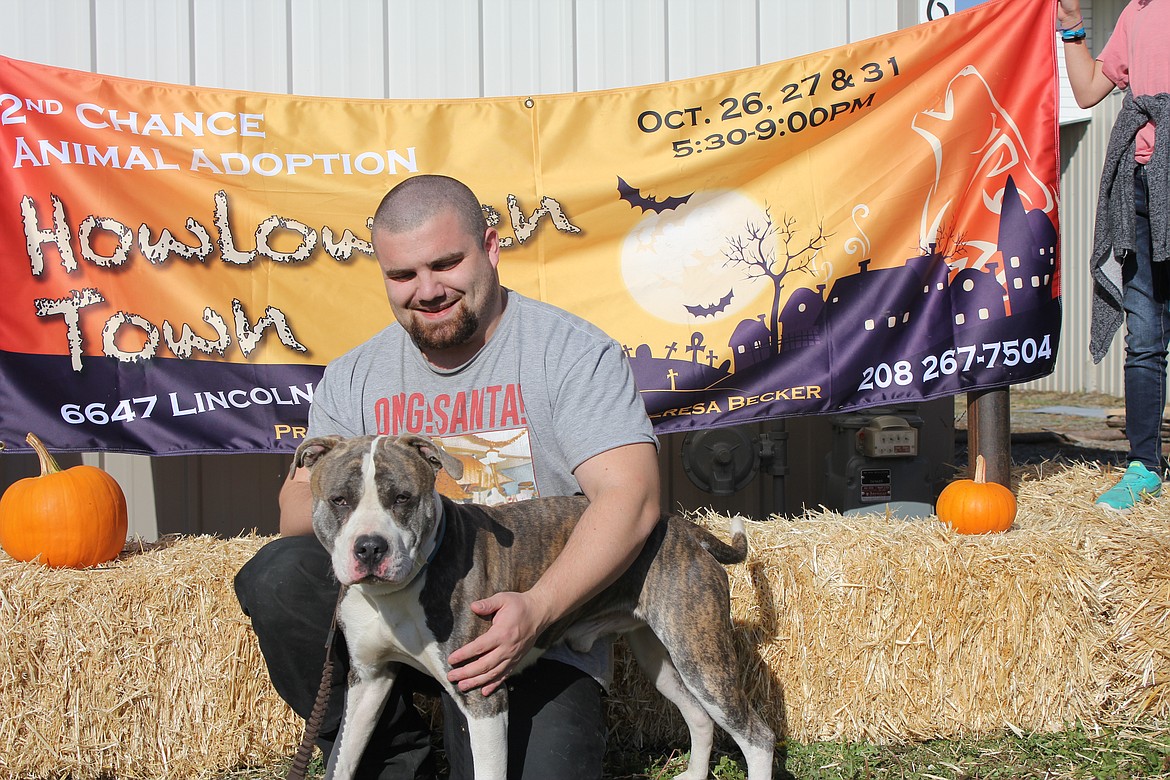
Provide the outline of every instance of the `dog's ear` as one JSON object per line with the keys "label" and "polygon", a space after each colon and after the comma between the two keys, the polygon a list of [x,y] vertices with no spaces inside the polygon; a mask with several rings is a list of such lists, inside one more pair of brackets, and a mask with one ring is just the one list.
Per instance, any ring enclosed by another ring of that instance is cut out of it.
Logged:
{"label": "dog's ear", "polygon": [[297,448],[294,458],[294,463],[297,468],[312,468],[319,458],[335,447],[344,437],[337,435],[310,438],[304,442]]}
{"label": "dog's ear", "polygon": [[452,478],[457,479],[461,478],[463,474],[463,465],[459,460],[445,451],[437,444],[428,438],[420,435],[405,435],[396,440],[396,444],[414,448],[432,465],[437,473],[440,468],[445,469]]}

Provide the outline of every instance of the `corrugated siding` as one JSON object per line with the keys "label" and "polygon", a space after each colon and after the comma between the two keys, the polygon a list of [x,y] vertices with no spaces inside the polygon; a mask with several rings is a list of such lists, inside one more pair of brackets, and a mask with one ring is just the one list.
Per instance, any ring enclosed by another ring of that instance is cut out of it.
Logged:
{"label": "corrugated siding", "polygon": [[[457,98],[609,89],[685,78],[789,58],[892,31],[918,20],[915,0],[824,0],[814,3],[787,0],[449,0],[0,0],[0,54],[37,62],[128,77],[220,88],[353,98]],[[275,530],[275,494],[288,456],[216,456],[151,459],[139,456],[96,454],[85,458],[113,472],[130,494],[132,532],[151,537],[158,531]],[[1101,107],[1092,122],[1070,126],[1062,132],[1069,161],[1063,179],[1065,270],[1065,341],[1055,376],[1033,384],[1047,389],[1120,391],[1120,371],[1116,351],[1102,367],[1089,367],[1085,353],[1087,299],[1085,274],[1078,274],[1090,240],[1092,200],[1112,107]],[[1097,0],[1100,17],[1116,18],[1120,0]],[[28,464],[6,465],[0,458],[0,484]]]}
{"label": "corrugated siding", "polygon": [[616,88],[713,73],[795,56],[896,30],[903,0],[828,0],[815,4],[761,0],[535,0],[105,0],[0,0],[5,25],[0,32],[0,50],[7,56],[114,75],[212,87],[325,96],[373,98],[455,98]]}

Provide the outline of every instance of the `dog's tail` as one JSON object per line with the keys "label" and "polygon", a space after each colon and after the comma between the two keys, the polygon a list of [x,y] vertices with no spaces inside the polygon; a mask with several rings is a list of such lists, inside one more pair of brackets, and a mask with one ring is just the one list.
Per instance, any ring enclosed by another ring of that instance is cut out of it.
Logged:
{"label": "dog's tail", "polygon": [[748,541],[743,517],[735,516],[730,520],[731,539],[730,543],[726,543],[706,530],[696,525],[692,526],[697,539],[702,547],[710,553],[716,560],[725,565],[742,563],[746,559],[748,552]]}

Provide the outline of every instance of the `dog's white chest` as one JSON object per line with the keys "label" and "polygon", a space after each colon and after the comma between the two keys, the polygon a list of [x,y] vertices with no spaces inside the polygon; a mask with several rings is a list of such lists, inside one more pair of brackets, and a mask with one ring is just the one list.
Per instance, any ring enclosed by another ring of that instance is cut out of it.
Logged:
{"label": "dog's white chest", "polygon": [[[426,626],[426,619],[418,597],[425,577],[421,577],[401,590],[390,593],[378,593],[375,586],[371,594],[363,585],[352,585],[341,605],[339,615],[344,626],[351,658],[363,665],[378,666],[391,662],[403,662],[422,670],[433,674],[445,659],[441,659],[435,639]],[[445,677],[445,669],[439,677]]]}

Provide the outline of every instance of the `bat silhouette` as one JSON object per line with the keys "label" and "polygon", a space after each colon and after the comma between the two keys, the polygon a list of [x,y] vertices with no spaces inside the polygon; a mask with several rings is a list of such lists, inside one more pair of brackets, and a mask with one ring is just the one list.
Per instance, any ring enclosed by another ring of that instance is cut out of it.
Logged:
{"label": "bat silhouette", "polygon": [[651,210],[657,213],[678,208],[688,202],[693,193],[680,197],[667,197],[660,201],[652,197],[642,195],[638,189],[630,185],[619,176],[617,189],[621,200],[628,202],[632,206],[641,208],[643,212]]}
{"label": "bat silhouette", "polygon": [[708,306],[696,305],[684,305],[684,308],[692,315],[701,317],[710,316],[714,317],[717,314],[725,310],[730,303],[733,297],[733,288],[716,303]]}

